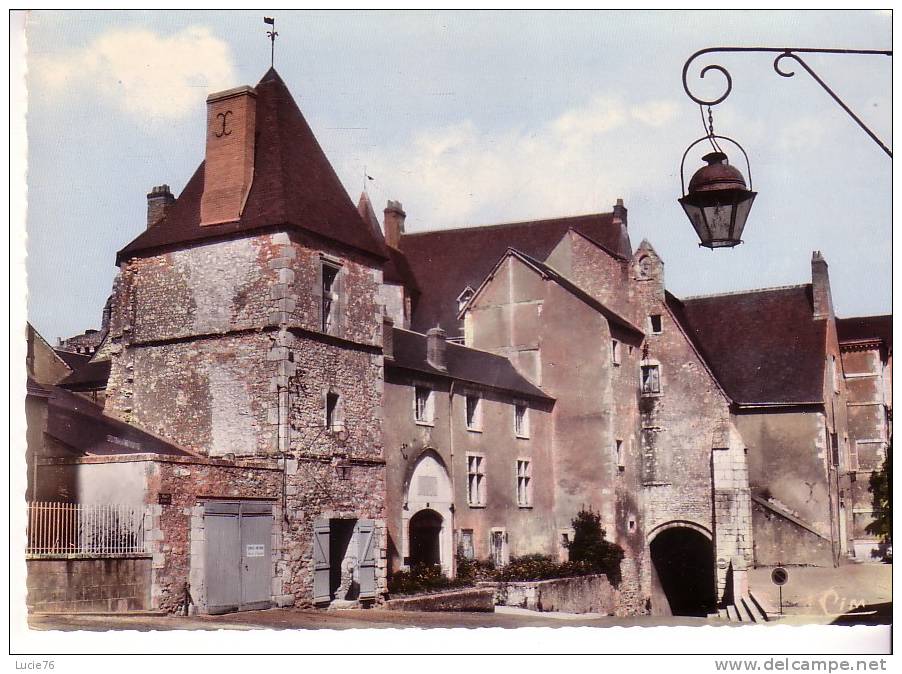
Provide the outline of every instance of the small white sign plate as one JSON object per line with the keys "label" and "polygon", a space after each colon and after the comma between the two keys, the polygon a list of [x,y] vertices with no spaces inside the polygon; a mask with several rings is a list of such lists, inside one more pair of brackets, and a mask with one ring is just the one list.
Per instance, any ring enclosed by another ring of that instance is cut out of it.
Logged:
{"label": "small white sign plate", "polygon": [[252,557],[264,557],[264,544],[247,544],[246,547],[246,552],[245,556],[249,558]]}

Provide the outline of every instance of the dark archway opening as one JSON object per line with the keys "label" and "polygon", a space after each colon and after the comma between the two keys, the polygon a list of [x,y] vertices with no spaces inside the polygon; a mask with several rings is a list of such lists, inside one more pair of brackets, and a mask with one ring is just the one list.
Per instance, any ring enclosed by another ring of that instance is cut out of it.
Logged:
{"label": "dark archway opening", "polygon": [[436,512],[428,509],[417,512],[409,521],[410,545],[410,566],[423,565],[436,565],[441,563],[440,552],[440,534],[442,526],[442,517]]}
{"label": "dark archway opening", "polygon": [[686,527],[675,527],[660,532],[650,544],[651,558],[673,615],[705,616],[716,611],[714,559],[712,542],[700,532]]}

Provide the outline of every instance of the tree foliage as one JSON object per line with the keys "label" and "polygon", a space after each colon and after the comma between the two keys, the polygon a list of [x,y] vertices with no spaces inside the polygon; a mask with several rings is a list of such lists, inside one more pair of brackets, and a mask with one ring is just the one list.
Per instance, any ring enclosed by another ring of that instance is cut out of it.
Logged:
{"label": "tree foliage", "polygon": [[869,489],[872,494],[872,503],[875,514],[875,520],[866,526],[866,532],[879,538],[882,544],[892,544],[891,502],[892,482],[892,441],[890,441],[884,461],[880,470],[871,474],[869,485]]}
{"label": "tree foliage", "polygon": [[607,575],[611,583],[615,585],[619,583],[621,578],[620,564],[624,556],[624,550],[615,543],[605,540],[606,532],[601,525],[601,515],[589,509],[582,508],[571,522],[574,532],[573,540],[568,544],[570,562],[586,565],[594,573],[603,573]]}

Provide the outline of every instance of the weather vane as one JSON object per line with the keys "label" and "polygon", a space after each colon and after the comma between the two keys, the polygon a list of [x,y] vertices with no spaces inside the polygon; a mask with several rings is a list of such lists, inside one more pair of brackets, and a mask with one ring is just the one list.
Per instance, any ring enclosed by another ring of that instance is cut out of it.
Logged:
{"label": "weather vane", "polygon": [[271,67],[275,66],[274,65],[274,45],[276,37],[279,35],[275,30],[275,19],[272,17],[264,17],[264,23],[272,26],[272,30],[267,31],[267,35],[271,41]]}

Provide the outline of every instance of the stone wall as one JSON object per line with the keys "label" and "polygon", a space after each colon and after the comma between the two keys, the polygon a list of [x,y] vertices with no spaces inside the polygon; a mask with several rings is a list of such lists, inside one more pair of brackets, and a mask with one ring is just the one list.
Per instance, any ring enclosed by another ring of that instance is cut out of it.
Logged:
{"label": "stone wall", "polygon": [[116,612],[151,609],[151,560],[149,555],[124,555],[113,557],[95,558],[68,556],[27,560],[27,605],[29,612],[79,613],[84,612]]}
{"label": "stone wall", "polygon": [[604,574],[537,581],[501,583],[497,585],[496,592],[497,602],[502,605],[519,607],[537,611],[575,613],[596,613],[604,615],[627,615],[635,613],[632,606],[622,606],[622,598],[618,589],[612,586]]}
{"label": "stone wall", "polygon": [[[203,600],[203,578],[204,540],[196,518],[203,518],[203,500],[262,499],[273,504],[274,526],[278,529],[281,519],[281,485],[282,473],[274,463],[252,462],[231,462],[201,459],[197,460],[173,458],[155,460],[151,465],[146,497],[149,509],[145,525],[149,548],[153,556],[152,603],[154,608],[174,612],[183,604],[185,584],[189,584],[191,591],[200,590],[200,597],[193,597],[196,603]],[[274,537],[273,553],[274,601],[283,601],[278,564],[282,550],[281,541]],[[168,495],[169,503],[160,504],[159,494]]]}
{"label": "stone wall", "polygon": [[[381,263],[367,255],[301,232],[276,232],[200,244],[125,262],[115,284],[108,352],[112,360],[107,411],[201,455],[227,461],[158,462],[148,492],[154,535],[154,604],[171,611],[183,600],[184,585],[189,579],[203,600],[203,534],[201,504],[206,498],[269,499],[274,503],[273,594],[275,603],[309,603],[312,599],[312,529],[315,518],[342,517],[375,520],[378,590],[385,591],[384,471],[382,436],[383,403],[382,310],[377,294],[382,280]],[[322,265],[338,267],[331,321],[323,328]],[[326,429],[326,395],[339,395],[338,413]],[[156,493],[172,494],[171,504],[156,504]],[[347,479],[338,478],[337,463],[348,464]],[[281,508],[284,478],[287,509]]]}

